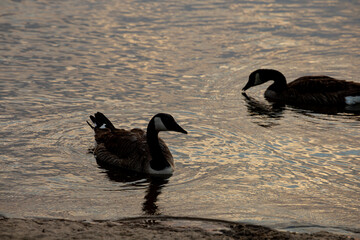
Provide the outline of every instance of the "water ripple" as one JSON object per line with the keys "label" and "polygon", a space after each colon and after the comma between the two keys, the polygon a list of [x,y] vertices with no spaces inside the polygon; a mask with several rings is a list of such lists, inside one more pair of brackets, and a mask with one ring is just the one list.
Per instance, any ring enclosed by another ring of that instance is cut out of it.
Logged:
{"label": "water ripple", "polygon": [[[0,149],[1,153],[0,188],[0,212],[19,217],[30,216],[64,217],[74,219],[108,219],[153,214],[200,216],[261,223],[273,226],[306,225],[358,229],[359,225],[359,203],[360,195],[358,133],[360,125],[359,115],[350,111],[345,113],[325,112],[273,105],[264,100],[263,93],[267,86],[260,86],[242,95],[241,90],[253,70],[260,68],[275,68],[284,73],[289,80],[309,74],[324,74],[341,79],[359,81],[359,40],[358,7],[354,1],[318,1],[314,2],[294,1],[243,2],[213,1],[194,2],[112,1],[5,1],[0,2],[0,39],[1,43],[0,74]],[[95,111],[102,111],[120,128],[139,127],[145,129],[149,119],[158,112],[170,112],[189,133],[186,137],[173,133],[160,133],[174,155],[176,170],[173,176],[165,181],[154,180],[142,175],[123,174],[99,167],[88,149],[93,147],[93,133],[85,122]]]}

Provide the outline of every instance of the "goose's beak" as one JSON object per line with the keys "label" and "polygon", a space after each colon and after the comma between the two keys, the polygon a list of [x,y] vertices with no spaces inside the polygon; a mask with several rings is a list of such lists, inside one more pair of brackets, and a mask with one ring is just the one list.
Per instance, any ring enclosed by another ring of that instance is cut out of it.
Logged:
{"label": "goose's beak", "polygon": [[178,132],[182,132],[181,133],[187,134],[187,131],[182,128],[181,126],[176,123],[174,126],[175,127],[171,130]]}
{"label": "goose's beak", "polygon": [[245,91],[251,87],[250,81],[243,87],[242,91]]}

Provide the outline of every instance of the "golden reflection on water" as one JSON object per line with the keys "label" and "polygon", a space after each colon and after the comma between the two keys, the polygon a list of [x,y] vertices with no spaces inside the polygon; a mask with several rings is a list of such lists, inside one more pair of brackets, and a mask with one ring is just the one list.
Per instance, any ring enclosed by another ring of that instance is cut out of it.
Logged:
{"label": "golden reflection on water", "polygon": [[[284,2],[280,1],[235,3],[210,1],[197,2],[99,1],[66,1],[46,3],[37,1],[2,1],[1,5],[0,38],[2,42],[0,82],[1,135],[0,212],[16,216],[43,216],[88,219],[104,219],[153,214],[196,216],[265,223],[269,225],[288,223],[359,228],[359,155],[358,144],[359,117],[354,114],[312,111],[268,104],[263,97],[265,86],[252,90],[245,96],[240,93],[250,72],[258,68],[275,68],[284,73],[289,80],[308,74],[325,74],[336,78],[358,81],[359,71],[359,27],[355,2],[348,1]],[[124,128],[136,127],[145,128],[152,115],[158,112],[170,112],[190,132],[187,137],[165,133],[161,134],[173,153],[177,167],[174,175],[165,183],[158,184],[150,181],[118,181],[111,179],[105,170],[98,167],[92,155],[86,153],[93,143],[92,133],[85,122],[91,113],[102,110],[118,126]]]}

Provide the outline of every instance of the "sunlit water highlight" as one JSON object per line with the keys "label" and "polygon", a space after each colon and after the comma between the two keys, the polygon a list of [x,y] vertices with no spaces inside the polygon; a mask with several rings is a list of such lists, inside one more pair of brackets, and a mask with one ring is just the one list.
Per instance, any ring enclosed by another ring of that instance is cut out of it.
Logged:
{"label": "sunlit water highlight", "polygon": [[[206,217],[264,224],[274,227],[295,230],[301,226],[360,232],[359,115],[352,113],[325,114],[290,107],[274,108],[262,97],[266,86],[260,86],[247,92],[248,98],[240,94],[250,72],[263,67],[279,69],[290,80],[305,75],[325,74],[336,78],[359,82],[360,9],[357,1],[248,1],[244,2],[228,1],[52,1],[5,1],[0,2],[0,69],[0,153],[0,212],[6,215],[20,217],[39,216],[76,219],[113,219],[151,214]],[[176,159],[176,173],[167,180],[149,179],[140,175],[127,175],[100,168],[88,150],[93,146],[93,133],[85,122],[95,111],[102,111],[118,126],[124,128],[139,127],[144,128],[153,114],[160,112],[170,112],[190,134],[161,133]]]}

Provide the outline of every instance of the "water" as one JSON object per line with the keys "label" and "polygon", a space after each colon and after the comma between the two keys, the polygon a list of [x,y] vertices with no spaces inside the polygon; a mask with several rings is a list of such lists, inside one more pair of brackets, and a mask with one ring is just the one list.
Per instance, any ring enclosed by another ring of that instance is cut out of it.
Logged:
{"label": "water", "polygon": [[[5,0],[0,2],[0,69],[0,154],[0,213],[15,217],[49,217],[75,219],[114,219],[152,214],[205,217],[263,224],[273,227],[298,231],[309,231],[314,228],[323,230],[360,232],[360,213],[359,142],[360,116],[356,113],[328,114],[288,107],[274,108],[262,97],[267,84],[247,91],[248,99],[240,93],[249,74],[259,68],[272,68],[282,71],[289,80],[305,75],[325,74],[337,78],[358,82],[360,57],[360,7],[358,1],[151,1],[59,1]],[[158,112],[169,112],[189,134],[161,133],[174,155],[177,170],[170,179],[160,180],[114,172],[99,167],[89,149],[94,145],[93,134],[85,122],[95,111],[102,111],[119,127],[127,128],[136,127],[145,128],[149,119]]]}

